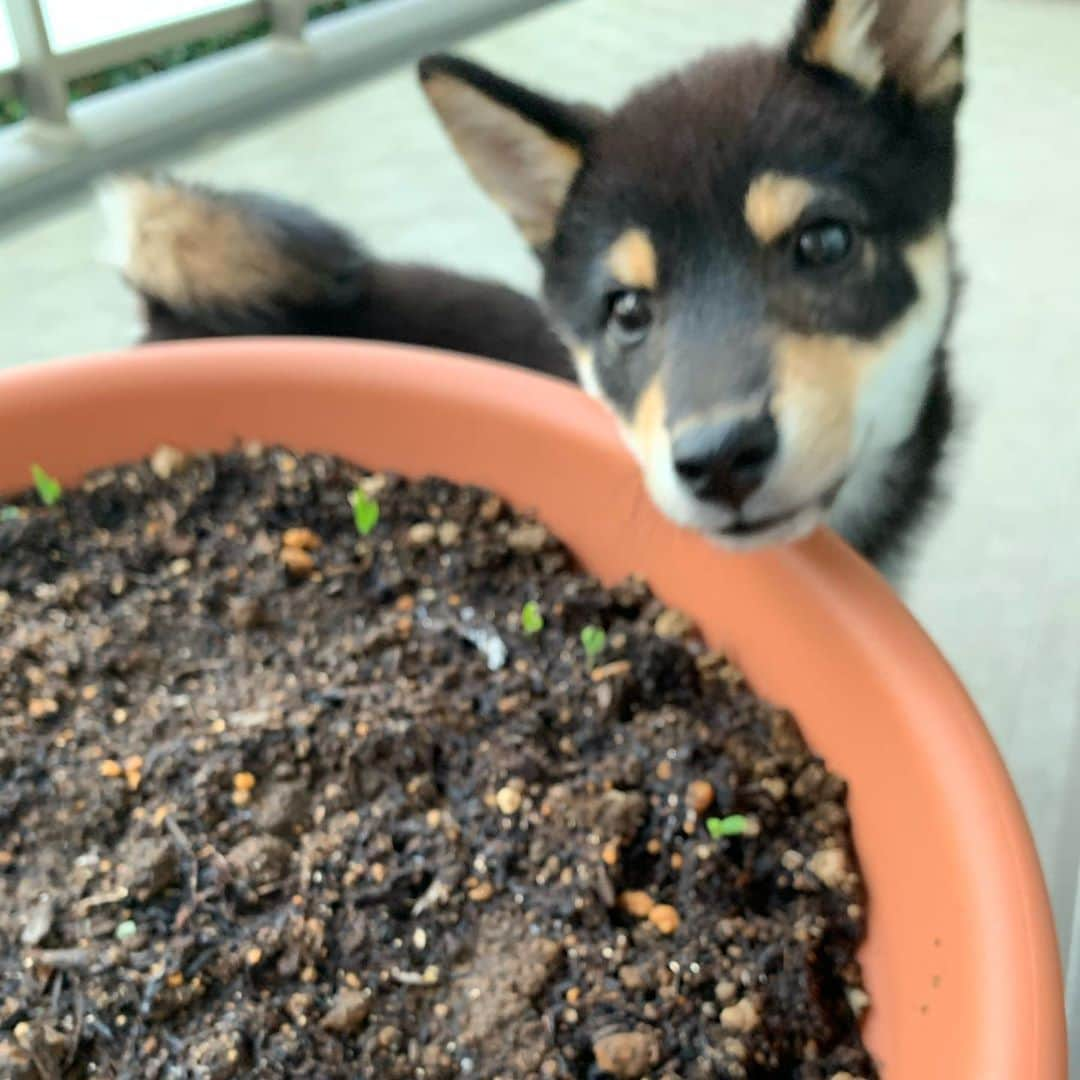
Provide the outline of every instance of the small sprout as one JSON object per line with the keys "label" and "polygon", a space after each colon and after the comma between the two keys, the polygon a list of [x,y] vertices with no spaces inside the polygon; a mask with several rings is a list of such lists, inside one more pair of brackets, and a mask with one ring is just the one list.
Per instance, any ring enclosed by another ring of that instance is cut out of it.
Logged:
{"label": "small sprout", "polygon": [[31,467],[31,474],[36,491],[43,504],[48,507],[52,507],[59,502],[63,493],[63,488],[59,481],[53,477],[41,466],[34,463]]}
{"label": "small sprout", "polygon": [[356,487],[350,495],[356,529],[359,535],[366,537],[370,535],[378,523],[380,516],[380,509],[378,501],[366,493],[361,487]]}
{"label": "small sprout", "polygon": [[545,622],[539,606],[535,601],[528,601],[522,608],[520,619],[522,630],[528,635],[534,635],[540,632],[545,626]]}
{"label": "small sprout", "polygon": [[137,933],[137,928],[136,923],[132,920],[125,920],[117,925],[114,932],[116,940],[122,942],[131,938]]}
{"label": "small sprout", "polygon": [[736,814],[721,818],[709,818],[706,822],[706,828],[713,839],[740,837],[746,834],[749,828],[749,820],[743,815]]}
{"label": "small sprout", "polygon": [[22,516],[20,509],[14,506],[6,506],[0,509],[0,522],[9,522],[19,520]]}
{"label": "small sprout", "polygon": [[580,636],[589,666],[592,667],[606,646],[607,636],[604,630],[598,626],[590,625],[583,629]]}

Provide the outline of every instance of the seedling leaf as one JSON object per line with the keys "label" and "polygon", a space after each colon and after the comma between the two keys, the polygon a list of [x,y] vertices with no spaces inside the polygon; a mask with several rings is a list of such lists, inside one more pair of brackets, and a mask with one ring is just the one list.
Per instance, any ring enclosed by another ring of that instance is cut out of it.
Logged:
{"label": "seedling leaf", "polygon": [[53,477],[39,464],[31,464],[31,474],[36,491],[43,504],[49,507],[53,506],[61,500],[63,489],[59,481]]}
{"label": "seedling leaf", "polygon": [[528,601],[522,608],[520,619],[522,629],[528,635],[534,635],[538,633],[544,628],[545,622],[539,606],[535,601]]}
{"label": "seedling leaf", "polygon": [[597,626],[591,625],[585,627],[581,632],[581,640],[589,665],[592,666],[605,648],[607,639],[605,631]]}
{"label": "seedling leaf", "polygon": [[736,814],[721,818],[709,818],[706,822],[706,827],[711,837],[718,840],[722,838],[739,837],[745,834],[748,828],[748,819],[743,815]]}
{"label": "seedling leaf", "polygon": [[378,523],[380,516],[380,508],[377,500],[370,496],[361,488],[357,487],[350,495],[356,529],[359,535],[366,537],[370,535]]}
{"label": "seedling leaf", "polygon": [[20,509],[15,506],[6,506],[0,509],[0,522],[7,522],[19,520],[22,516]]}
{"label": "seedling leaf", "polygon": [[124,941],[134,936],[137,932],[137,926],[135,922],[131,920],[124,920],[115,927],[114,935],[117,941]]}

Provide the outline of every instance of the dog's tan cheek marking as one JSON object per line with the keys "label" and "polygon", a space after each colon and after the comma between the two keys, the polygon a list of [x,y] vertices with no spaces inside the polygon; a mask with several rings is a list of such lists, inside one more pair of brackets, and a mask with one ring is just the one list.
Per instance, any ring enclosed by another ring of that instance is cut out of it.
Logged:
{"label": "dog's tan cheek marking", "polygon": [[900,338],[915,323],[939,313],[945,299],[929,292],[937,283],[947,282],[948,242],[945,229],[938,227],[904,250],[904,257],[921,292],[915,303],[875,341],[866,342],[842,336],[782,334],[776,344],[776,391],[774,399],[777,415],[789,417],[797,430],[798,472],[805,475],[832,470],[849,455],[860,388],[872,369],[889,355]]}
{"label": "dog's tan cheek marking", "polygon": [[828,474],[848,453],[854,425],[854,409],[857,389],[864,366],[872,361],[867,348],[843,337],[811,337],[790,334],[781,336],[776,347],[777,367],[774,406],[781,421],[794,424],[798,473],[807,475]]}
{"label": "dog's tan cheek marking", "polygon": [[640,395],[634,409],[630,430],[635,445],[644,460],[648,460],[657,443],[664,435],[667,410],[666,396],[664,391],[661,374],[657,374],[650,381]]}
{"label": "dog's tan cheek marking", "polygon": [[[904,251],[904,258],[923,295],[934,281],[947,280],[948,272],[949,248],[948,236],[944,226],[937,226],[921,239],[908,246]],[[932,299],[920,294],[920,300],[917,304]]]}
{"label": "dog's tan cheek marking", "polygon": [[773,243],[791,229],[797,222],[814,197],[814,188],[804,179],[773,172],[768,172],[757,177],[751,184],[747,192],[744,207],[744,215],[750,229],[761,244],[766,245]]}
{"label": "dog's tan cheek marking", "polygon": [[884,58],[881,49],[873,40],[872,32],[878,13],[877,0],[834,0],[832,8],[824,23],[810,39],[804,53],[806,59],[813,64],[831,69],[849,78],[867,91],[875,91],[881,83],[885,72]]}
{"label": "dog's tan cheek marking", "polygon": [[629,289],[655,291],[658,281],[658,268],[656,251],[648,235],[643,229],[633,228],[624,232],[609,250],[606,262],[611,275],[622,285]]}

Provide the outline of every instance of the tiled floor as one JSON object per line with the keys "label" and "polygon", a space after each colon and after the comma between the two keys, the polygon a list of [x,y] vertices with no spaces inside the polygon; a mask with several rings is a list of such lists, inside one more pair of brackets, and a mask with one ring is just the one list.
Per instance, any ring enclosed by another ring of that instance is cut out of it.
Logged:
{"label": "tiled floor", "polygon": [[[963,119],[964,169],[958,231],[970,280],[955,339],[956,369],[966,411],[965,431],[955,446],[953,497],[929,536],[906,586],[906,597],[968,684],[998,739],[1030,815],[1050,881],[1063,940],[1071,936],[1080,839],[1080,594],[1078,470],[1080,466],[1080,371],[1076,247],[1080,239],[1080,5],[1064,0],[973,0],[972,89]],[[377,251],[432,260],[534,286],[535,269],[512,230],[469,182],[422,103],[410,71],[399,71],[259,126],[192,147],[171,164],[187,175],[226,185],[260,186],[309,203],[360,229]],[[792,0],[573,0],[503,27],[468,44],[467,52],[538,84],[608,103],[641,80],[713,45],[782,33],[791,18]],[[0,234],[0,363],[19,363],[114,346],[128,341],[130,310],[120,285],[90,261],[99,227],[86,196]]]}

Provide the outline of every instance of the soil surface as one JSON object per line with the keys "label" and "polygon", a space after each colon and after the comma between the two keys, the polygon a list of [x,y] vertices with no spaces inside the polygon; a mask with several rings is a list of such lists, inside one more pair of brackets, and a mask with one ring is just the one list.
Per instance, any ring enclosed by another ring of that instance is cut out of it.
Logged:
{"label": "soil surface", "polygon": [[[851,842],[844,784],[808,750],[791,717],[754,697],[733,667],[695,641],[688,622],[634,581],[609,590],[579,571],[555,538],[487,493],[434,480],[410,483],[322,457],[249,447],[223,456],[186,457],[163,449],[150,462],[100,473],[49,509],[28,495],[0,515],[0,1077],[600,1078],[866,1080],[878,1074],[860,1041],[858,1019],[868,1003],[854,954],[865,930],[864,895]],[[380,521],[361,539],[348,500],[357,484],[379,503]]]}

